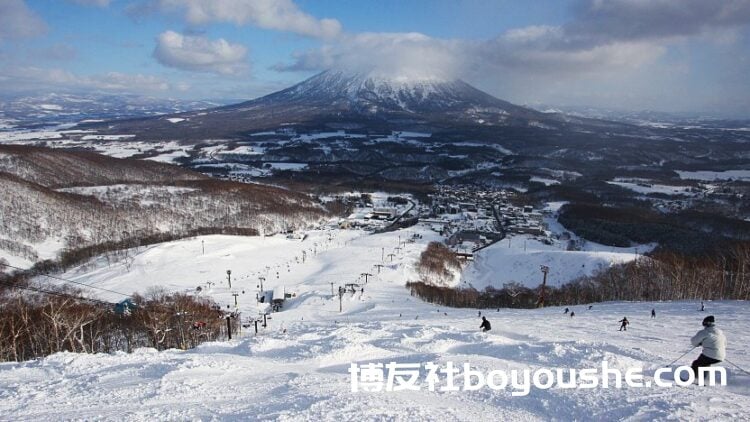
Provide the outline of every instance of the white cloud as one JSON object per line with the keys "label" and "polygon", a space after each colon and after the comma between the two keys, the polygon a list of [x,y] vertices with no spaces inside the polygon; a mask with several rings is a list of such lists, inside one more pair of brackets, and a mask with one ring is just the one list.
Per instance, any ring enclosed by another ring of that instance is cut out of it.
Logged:
{"label": "white cloud", "polygon": [[170,91],[173,87],[164,80],[153,75],[135,74],[127,74],[119,72],[110,72],[102,74],[88,75],[79,75],[63,69],[55,68],[44,68],[32,66],[8,66],[0,70],[0,89],[11,91],[46,88],[76,90],[80,89],[91,90],[100,90],[116,92],[127,92],[154,93]]}
{"label": "white cloud", "polygon": [[663,46],[644,42],[621,42],[575,49],[555,48],[562,31],[553,27],[530,27],[511,31],[494,39],[482,42],[476,41],[435,39],[419,33],[367,33],[341,37],[338,42],[312,50],[295,54],[292,63],[276,65],[275,69],[288,71],[321,70],[332,68],[368,72],[390,76],[413,76],[455,78],[469,78],[488,74],[503,75],[513,71],[528,74],[546,74],[553,73],[562,78],[591,73],[615,71],[639,66],[656,60],[665,50]]}
{"label": "white cloud", "polygon": [[474,56],[475,67],[480,70],[490,70],[500,68],[536,74],[554,74],[560,77],[606,72],[617,72],[627,68],[635,68],[654,62],[667,50],[662,43],[626,40],[572,47],[564,43],[564,32],[562,28],[548,27],[530,27],[509,31],[491,40],[481,43],[477,43],[471,51]]}
{"label": "white cloud", "polygon": [[556,26],[538,25],[512,29],[507,31],[503,36],[506,40],[514,42],[533,42],[553,36],[559,37],[562,32],[562,27]]}
{"label": "white cloud", "polygon": [[31,10],[27,6],[23,0],[0,0],[0,40],[31,37],[43,34],[46,31],[47,27],[43,20],[39,17]]}
{"label": "white cloud", "polygon": [[247,50],[244,46],[237,44],[232,44],[223,39],[213,41],[200,36],[183,35],[173,31],[166,31],[158,36],[154,56],[162,65],[185,70],[215,73],[229,75],[242,73],[247,67],[245,60]]}
{"label": "white cloud", "polygon": [[84,83],[88,83],[100,89],[119,91],[123,91],[132,90],[135,86],[146,92],[161,91],[166,91],[170,90],[170,85],[164,80],[158,77],[152,75],[134,74],[128,74],[117,72],[110,72],[103,75],[99,75],[84,79]]}
{"label": "white cloud", "polygon": [[176,11],[184,13],[185,19],[192,24],[204,24],[212,22],[228,22],[240,25],[250,24],[263,28],[291,32],[305,36],[328,39],[338,36],[341,31],[341,25],[336,19],[318,19],[301,11],[291,0],[157,0],[159,8],[166,11]]}
{"label": "white cloud", "polygon": [[[750,84],[732,77],[734,68],[747,70],[750,56],[747,46],[750,39],[750,0],[702,1],[698,0],[581,0],[575,2],[568,22],[560,25],[537,25],[512,29],[487,40],[441,39],[413,33],[384,33],[344,34],[320,47],[294,54],[291,63],[277,64],[275,70],[308,71],[335,68],[389,72],[393,75],[416,74],[463,78],[497,96],[516,102],[538,101],[600,105],[613,103],[673,110],[682,106],[708,107],[710,98],[750,95]],[[729,61],[726,65],[709,67],[695,64],[695,57],[706,56]],[[695,86],[698,79],[705,88]],[[732,108],[728,101],[723,108]]]}
{"label": "white cloud", "polygon": [[575,10],[575,19],[565,26],[565,42],[571,44],[583,44],[588,45],[622,41],[667,40],[671,38],[695,36],[719,28],[723,29],[747,25],[750,21],[750,0],[610,0],[584,0]]}
{"label": "white cloud", "polygon": [[461,47],[464,42],[435,39],[420,33],[363,33],[343,36],[334,44],[329,44],[320,48],[296,54],[291,64],[281,64],[274,66],[278,70],[296,71],[307,70],[319,70],[334,68],[362,72],[371,72],[386,76],[400,76],[449,77],[456,75],[461,67]]}

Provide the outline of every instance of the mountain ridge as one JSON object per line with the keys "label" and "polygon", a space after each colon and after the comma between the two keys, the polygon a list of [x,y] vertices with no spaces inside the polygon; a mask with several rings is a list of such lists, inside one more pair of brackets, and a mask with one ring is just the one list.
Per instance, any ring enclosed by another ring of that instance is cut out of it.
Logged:
{"label": "mountain ridge", "polygon": [[305,130],[321,130],[346,127],[377,131],[400,130],[418,130],[429,131],[452,130],[458,127],[504,127],[539,130],[563,130],[575,125],[591,127],[616,125],[612,123],[541,112],[496,98],[459,79],[421,78],[386,78],[364,73],[349,73],[338,70],[327,70],[288,88],[245,102],[205,110],[154,117],[78,125],[108,133],[122,133],[135,134],[138,139],[184,139],[195,142],[202,140],[222,138],[241,139],[255,132],[292,126]]}

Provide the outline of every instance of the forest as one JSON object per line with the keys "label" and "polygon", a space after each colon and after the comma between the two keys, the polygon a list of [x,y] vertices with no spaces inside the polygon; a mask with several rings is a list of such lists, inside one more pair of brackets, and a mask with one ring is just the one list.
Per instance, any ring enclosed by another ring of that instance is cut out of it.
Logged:
{"label": "forest", "polygon": [[150,347],[160,350],[171,348],[188,349],[207,341],[221,340],[239,329],[239,321],[236,315],[226,314],[211,299],[183,293],[172,293],[157,289],[150,290],[143,295],[135,294],[117,305],[81,296],[81,291],[75,288],[54,286],[31,281],[30,273],[14,276],[0,275],[0,361],[24,361],[42,357],[58,352],[111,353],[117,351],[130,352],[139,347]]}

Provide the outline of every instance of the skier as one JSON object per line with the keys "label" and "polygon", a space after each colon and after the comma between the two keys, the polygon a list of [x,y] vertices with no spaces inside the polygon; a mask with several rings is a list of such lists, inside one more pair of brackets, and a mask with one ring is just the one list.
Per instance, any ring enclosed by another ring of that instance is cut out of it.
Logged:
{"label": "skier", "polygon": [[651,318],[655,318],[656,316],[656,314],[655,309],[652,309],[651,314]]}
{"label": "skier", "polygon": [[621,326],[619,330],[617,331],[627,331],[627,325],[629,325],[629,322],[625,316],[623,319],[618,322],[621,322]]}
{"label": "skier", "polygon": [[564,311],[564,314],[568,314],[569,312],[569,308],[566,307]]}
{"label": "skier", "polygon": [[481,311],[478,311],[478,317],[481,317]]}
{"label": "skier", "polygon": [[593,305],[589,305],[588,308],[590,311],[592,309]]}
{"label": "skier", "polygon": [[692,362],[691,366],[697,379],[699,374],[698,372],[700,367],[707,367],[725,360],[726,350],[726,338],[723,332],[715,326],[715,319],[712,315],[703,319],[702,324],[705,328],[699,331],[691,339],[691,344],[695,347],[702,346],[702,352],[696,360]]}
{"label": "skier", "polygon": [[575,312],[574,311],[570,313],[570,316],[571,318],[575,316]]}
{"label": "skier", "polygon": [[705,302],[701,301],[701,307],[700,311],[705,311],[705,308],[704,303]]}
{"label": "skier", "polygon": [[484,332],[491,330],[491,326],[489,321],[485,318],[487,317],[482,317],[482,323],[480,326],[480,330],[481,328],[483,333]]}

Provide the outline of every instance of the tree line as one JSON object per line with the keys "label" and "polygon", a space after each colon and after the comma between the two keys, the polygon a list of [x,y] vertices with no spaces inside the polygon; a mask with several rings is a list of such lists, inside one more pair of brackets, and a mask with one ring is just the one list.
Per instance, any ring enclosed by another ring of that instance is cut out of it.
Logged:
{"label": "tree line", "polygon": [[[592,275],[578,278],[560,286],[546,286],[545,291],[545,303],[552,306],[571,305],[607,301],[717,300],[750,300],[750,242],[736,242],[731,247],[714,255],[699,257],[674,253],[662,253],[651,256],[644,256],[630,262],[611,266]],[[432,303],[456,307],[487,308],[509,307],[514,308],[532,308],[537,306],[542,287],[527,287],[515,282],[505,283],[501,289],[490,287],[482,291],[454,288],[434,283],[430,278],[423,277],[418,281],[406,283],[411,295]]]}
{"label": "tree line", "polygon": [[[152,347],[158,350],[173,348],[186,349],[192,348],[204,342],[225,339],[228,334],[225,314],[213,300],[182,293],[169,293],[163,290],[154,289],[143,295],[134,294],[131,298],[117,306],[96,300],[82,298],[80,289],[33,284],[24,276],[12,276],[2,275],[0,279],[0,361],[22,361],[44,357],[57,352],[110,353],[117,351],[131,352],[139,347]],[[230,330],[237,331],[240,322],[230,317]]]}

